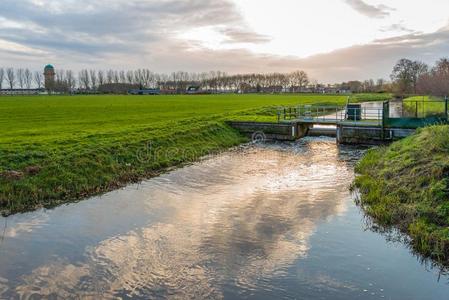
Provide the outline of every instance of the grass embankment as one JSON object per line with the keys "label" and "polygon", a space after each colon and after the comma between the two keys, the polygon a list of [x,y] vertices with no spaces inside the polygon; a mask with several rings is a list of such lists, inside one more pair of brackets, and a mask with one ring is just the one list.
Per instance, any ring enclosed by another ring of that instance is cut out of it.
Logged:
{"label": "grass embankment", "polygon": [[411,243],[415,250],[444,264],[449,264],[449,125],[443,125],[419,129],[415,135],[394,143],[388,147],[384,147],[368,151],[367,155],[357,164],[356,171],[361,174],[355,179],[355,185],[361,192],[361,204],[369,215],[380,224],[388,227],[392,225],[396,226],[411,237]]}
{"label": "grass embankment", "polygon": [[[100,193],[152,176],[169,167],[193,160],[208,153],[228,148],[247,140],[225,124],[225,120],[249,120],[276,121],[276,106],[318,103],[325,104],[345,104],[347,96],[307,95],[217,95],[193,96],[87,96],[0,97],[0,211],[5,214],[27,210],[42,206],[46,207]],[[378,100],[380,96],[387,99],[390,95],[357,95],[356,100]]]}

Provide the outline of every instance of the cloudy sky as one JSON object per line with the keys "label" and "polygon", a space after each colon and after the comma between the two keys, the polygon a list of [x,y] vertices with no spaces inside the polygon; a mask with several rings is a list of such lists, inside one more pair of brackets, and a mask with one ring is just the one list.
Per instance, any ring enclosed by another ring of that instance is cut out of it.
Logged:
{"label": "cloudy sky", "polygon": [[49,62],[60,68],[78,70],[82,68],[105,68],[130,69],[144,67],[158,72],[223,70],[230,73],[243,72],[281,72],[304,69],[315,79],[325,82],[359,79],[388,77],[393,64],[400,58],[406,57],[431,63],[440,57],[449,56],[449,0],[276,0],[28,0],[0,0],[0,66],[27,67],[38,69]]}

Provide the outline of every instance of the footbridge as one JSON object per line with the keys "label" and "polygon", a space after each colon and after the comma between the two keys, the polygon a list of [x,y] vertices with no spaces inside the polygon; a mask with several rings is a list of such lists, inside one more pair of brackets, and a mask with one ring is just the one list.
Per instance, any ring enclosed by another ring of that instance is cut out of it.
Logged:
{"label": "footbridge", "polygon": [[300,105],[292,107],[283,107],[277,110],[277,123],[239,122],[230,122],[230,125],[251,137],[257,135],[257,139],[262,138],[280,140],[295,140],[308,135],[326,135],[336,137],[338,143],[357,144],[379,144],[403,138],[413,133],[417,128],[438,123],[448,123],[448,98],[444,100],[410,101],[389,101],[381,102],[349,103],[343,106],[321,105]]}

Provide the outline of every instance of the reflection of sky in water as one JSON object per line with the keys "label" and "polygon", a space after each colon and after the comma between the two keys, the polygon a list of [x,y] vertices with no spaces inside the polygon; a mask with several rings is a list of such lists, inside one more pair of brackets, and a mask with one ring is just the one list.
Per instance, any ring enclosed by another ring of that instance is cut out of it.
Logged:
{"label": "reflection of sky in water", "polygon": [[[56,295],[66,298],[75,294],[91,299],[124,297],[192,299],[248,297],[264,290],[267,297],[277,295],[294,296],[300,282],[316,288],[355,291],[360,290],[351,283],[341,281],[332,275],[315,271],[313,277],[291,270],[301,259],[305,267],[311,250],[311,240],[320,225],[347,213],[350,196],[347,189],[353,177],[351,161],[359,155],[356,150],[339,150],[332,140],[306,139],[294,147],[286,145],[245,148],[221,155],[147,181],[138,187],[134,186],[93,199],[51,210],[15,216],[8,219],[7,235],[0,249],[5,255],[0,257],[0,292],[7,296]],[[290,286],[291,290],[276,283],[279,278],[296,278],[297,283]]]}

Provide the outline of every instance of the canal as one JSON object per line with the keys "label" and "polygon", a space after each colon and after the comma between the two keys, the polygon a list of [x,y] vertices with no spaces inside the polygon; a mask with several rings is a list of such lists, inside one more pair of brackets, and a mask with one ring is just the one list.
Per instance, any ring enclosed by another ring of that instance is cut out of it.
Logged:
{"label": "canal", "polygon": [[420,299],[446,299],[449,294],[448,278],[413,255],[405,244],[391,236],[372,231],[364,215],[354,203],[349,187],[354,177],[354,165],[365,150],[361,148],[337,145],[332,138],[306,138],[297,142],[243,146],[135,185],[97,197],[47,210],[41,210],[0,219],[0,299],[134,298],[143,299]]}

